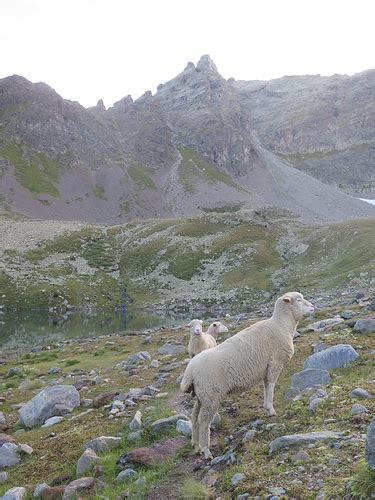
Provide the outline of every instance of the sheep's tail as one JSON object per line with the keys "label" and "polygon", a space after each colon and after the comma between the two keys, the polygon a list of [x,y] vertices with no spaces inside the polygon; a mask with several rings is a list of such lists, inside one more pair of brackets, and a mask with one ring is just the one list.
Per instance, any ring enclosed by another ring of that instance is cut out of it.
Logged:
{"label": "sheep's tail", "polygon": [[192,396],[195,396],[194,385],[193,374],[191,369],[190,364],[189,364],[186,369],[181,382],[180,387],[182,392],[187,393],[192,393]]}

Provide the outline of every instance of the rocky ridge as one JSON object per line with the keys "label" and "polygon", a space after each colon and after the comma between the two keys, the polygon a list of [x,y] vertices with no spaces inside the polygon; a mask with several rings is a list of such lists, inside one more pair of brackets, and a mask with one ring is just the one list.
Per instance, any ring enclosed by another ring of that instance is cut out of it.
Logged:
{"label": "rocky ridge", "polygon": [[136,218],[165,217],[184,217],[215,210],[276,206],[292,210],[305,220],[317,222],[374,216],[375,208],[321,182],[338,185],[349,191],[372,192],[374,180],[371,159],[373,129],[371,73],[349,78],[333,78],[333,85],[325,79],[302,77],[288,78],[272,82],[238,82],[223,79],[209,56],[203,56],[195,67],[192,62],[175,78],[159,87],[155,96],[148,92],[134,102],[128,95],[107,110],[100,101],[96,107],[85,109],[77,103],[65,100],[44,83],[34,84],[17,75],[0,80],[0,195],[3,209],[38,218],[73,220],[114,224]]}

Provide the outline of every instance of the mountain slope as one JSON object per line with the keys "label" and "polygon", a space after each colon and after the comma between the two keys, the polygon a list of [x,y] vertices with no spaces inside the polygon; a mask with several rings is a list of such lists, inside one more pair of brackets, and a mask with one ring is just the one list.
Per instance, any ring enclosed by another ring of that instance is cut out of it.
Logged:
{"label": "mountain slope", "polygon": [[375,216],[375,208],[346,195],[291,167],[289,156],[285,159],[273,144],[264,144],[273,131],[261,127],[251,114],[257,112],[250,97],[254,91],[242,82],[225,81],[208,55],[203,56],[195,68],[191,62],[180,75],[160,87],[154,97],[148,92],[134,103],[129,95],[106,110],[100,100],[96,107],[85,109],[77,103],[65,100],[45,84],[33,84],[21,77],[15,76],[0,80],[0,202],[4,209],[22,213],[33,218],[75,220],[116,224],[136,218],[189,216],[212,210],[222,211],[273,206],[292,210],[308,221],[328,221]]}

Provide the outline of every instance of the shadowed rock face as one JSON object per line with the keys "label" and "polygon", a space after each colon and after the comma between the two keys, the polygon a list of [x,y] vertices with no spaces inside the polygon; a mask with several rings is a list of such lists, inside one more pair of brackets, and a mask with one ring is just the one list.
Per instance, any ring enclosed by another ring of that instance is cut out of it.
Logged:
{"label": "shadowed rock face", "polygon": [[371,71],[350,77],[288,77],[268,82],[244,82],[224,79],[209,56],[203,56],[196,66],[191,62],[176,78],[160,86],[155,96],[148,92],[134,102],[130,96],[125,97],[106,110],[102,101],[88,110],[77,103],[63,99],[44,83],[33,84],[18,75],[0,80],[0,202],[4,208],[20,212],[32,217],[117,223],[137,218],[190,216],[209,209],[231,206],[254,208],[271,205],[292,210],[309,222],[375,216],[375,207],[354,199],[319,181],[342,186],[348,191],[370,192],[375,181],[371,160],[372,139],[375,135],[375,118],[372,112],[375,90]]}

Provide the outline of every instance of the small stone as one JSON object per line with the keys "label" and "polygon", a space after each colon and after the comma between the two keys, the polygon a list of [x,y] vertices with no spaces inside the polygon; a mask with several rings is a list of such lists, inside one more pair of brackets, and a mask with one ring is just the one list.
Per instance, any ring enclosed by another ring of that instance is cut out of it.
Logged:
{"label": "small stone", "polygon": [[[51,367],[48,371],[47,373],[50,375],[52,374],[56,374],[61,372],[61,368],[57,367]],[[43,484],[45,484],[44,482]]]}
{"label": "small stone", "polygon": [[185,420],[179,419],[176,424],[176,431],[188,437],[190,437],[192,434],[192,424],[190,420]]}
{"label": "small stone", "polygon": [[52,417],[46,420],[45,423],[40,427],[44,428],[49,427],[61,422],[62,421],[66,419],[62,416],[54,416],[56,417]]}
{"label": "small stone", "polygon": [[255,431],[257,430],[251,429],[253,430],[248,430],[245,434],[242,440],[243,443],[246,443],[254,440],[255,437],[257,432]]}
{"label": "small stone", "polygon": [[337,466],[339,464],[339,460],[334,458],[329,458],[329,465],[332,466]]}
{"label": "small stone", "polygon": [[298,461],[306,462],[310,461],[310,455],[306,452],[302,450],[300,450],[294,455],[293,460],[295,462],[300,462]]}
{"label": "small stone", "polygon": [[8,435],[4,433],[0,433],[0,447],[5,443],[16,443],[15,439]]}
{"label": "small stone", "polygon": [[8,473],[6,472],[0,472],[0,484],[1,484],[7,481],[8,479]]}
{"label": "small stone", "polygon": [[159,367],[161,363],[157,360],[155,359],[151,361],[150,366],[152,368],[157,368]]}
{"label": "small stone", "polygon": [[160,390],[152,386],[148,386],[142,390],[142,395],[154,396],[158,394],[157,393],[161,392],[160,391]]}
{"label": "small stone", "polygon": [[74,499],[76,498],[78,493],[83,493],[85,494],[93,491],[98,484],[96,479],[92,477],[84,477],[71,482],[65,489],[63,497],[63,500]]}
{"label": "small stone", "polygon": [[120,446],[121,442],[121,438],[119,437],[105,436],[101,436],[85,443],[84,448],[85,449],[91,448],[93,450],[97,453],[106,452],[110,450],[114,449]]}
{"label": "small stone", "polygon": [[280,487],[270,487],[269,486],[268,491],[270,494],[280,496],[285,494],[286,492],[284,488]]}
{"label": "small stone", "polygon": [[243,473],[237,473],[232,476],[231,481],[232,486],[237,486],[237,484],[246,478],[245,474]]}
{"label": "small stone", "polygon": [[30,446],[26,444],[20,444],[18,448],[19,448],[19,451],[24,453],[28,455],[31,455],[33,452],[33,448]]}
{"label": "small stone", "polygon": [[218,456],[213,458],[210,463],[211,466],[220,465],[225,465],[232,464],[232,465],[236,463],[236,459],[232,449],[229,449],[224,455]]}
{"label": "small stone", "polygon": [[151,355],[146,351],[141,351],[137,353],[137,354],[129,356],[126,362],[126,364],[130,365],[134,365],[145,362],[146,361],[150,361],[151,359]]}
{"label": "small stone", "polygon": [[365,445],[365,459],[367,463],[371,470],[375,471],[375,417],[374,417],[371,422],[368,428],[368,431],[366,436]]}
{"label": "small stone", "polygon": [[11,467],[19,463],[20,461],[18,454],[18,447],[16,444],[12,443],[4,443],[0,448],[0,468],[9,467]]}
{"label": "small stone", "polygon": [[137,430],[139,431],[134,431],[129,433],[127,437],[128,441],[135,441],[141,438],[142,434],[142,430]]}
{"label": "small stone", "polygon": [[7,373],[7,377],[19,376],[22,375],[22,369],[18,367],[12,367],[8,369]]}
{"label": "small stone", "polygon": [[284,394],[284,400],[287,401],[294,399],[297,395],[298,397],[301,392],[300,389],[296,387],[292,387],[288,389],[287,389]]}
{"label": "small stone", "polygon": [[142,428],[142,413],[138,410],[133,418],[129,424],[129,429],[132,431],[136,431]]}
{"label": "small stone", "polygon": [[215,430],[219,429],[221,422],[221,418],[219,414],[220,413],[216,413],[212,420],[210,424],[210,428],[211,430]]}
{"label": "small stone", "polygon": [[129,479],[130,478],[134,478],[138,476],[138,474],[135,470],[131,468],[127,468],[119,473],[116,479],[117,481],[121,482]]}
{"label": "small stone", "polygon": [[146,480],[144,476],[142,476],[136,480],[134,484],[136,484],[139,489],[142,489],[146,487]]}
{"label": "small stone", "polygon": [[308,407],[309,411],[315,411],[318,406],[324,403],[325,398],[322,398],[316,397],[310,400]]}
{"label": "small stone", "polygon": [[113,399],[120,393],[116,392],[104,392],[95,397],[92,404],[93,408],[99,408],[106,405],[113,401]]}
{"label": "small stone", "polygon": [[187,420],[189,418],[182,414],[178,414],[165,418],[159,419],[155,421],[151,424],[151,434],[156,434],[165,429],[166,427],[173,426],[177,423],[177,421],[181,419],[183,420]]}
{"label": "small stone", "polygon": [[77,477],[79,477],[83,476],[95,466],[99,458],[93,449],[87,448],[89,449],[86,449],[78,460],[76,466],[76,473]]}
{"label": "small stone", "polygon": [[88,408],[92,407],[93,405],[93,399],[88,399],[89,398],[85,399],[81,399],[81,406]]}
{"label": "small stone", "polygon": [[1,498],[3,500],[22,500],[27,494],[27,490],[23,487],[14,487],[7,491]]}
{"label": "small stone", "polygon": [[354,404],[351,409],[351,414],[353,415],[357,415],[361,414],[366,413],[368,412],[367,408],[360,404]]}
{"label": "small stone", "polygon": [[257,419],[251,423],[251,427],[254,429],[256,429],[264,424],[264,420],[260,419]]}
{"label": "small stone", "polygon": [[174,355],[182,353],[185,351],[185,346],[180,344],[178,345],[166,343],[162,347],[158,349],[158,352],[163,355]]}
{"label": "small stone", "polygon": [[40,497],[43,491],[47,488],[49,488],[49,485],[46,483],[39,483],[35,488],[33,493],[33,497],[37,497],[36,498]]}
{"label": "small stone", "polygon": [[351,397],[354,398],[371,399],[372,397],[365,389],[361,388],[355,388],[350,394]]}
{"label": "small stone", "polygon": [[298,468],[297,466],[297,470],[300,474],[301,473],[305,472],[305,468],[303,466],[299,466]]}
{"label": "small stone", "polygon": [[240,495],[237,495],[237,500],[245,500],[251,495],[248,493],[244,493]]}

